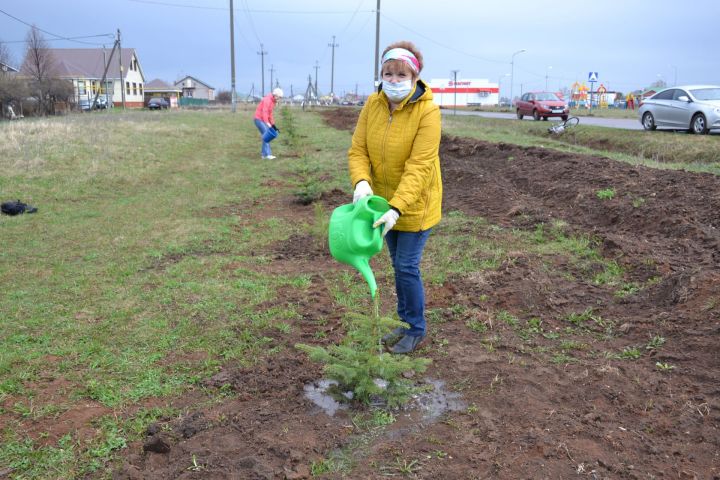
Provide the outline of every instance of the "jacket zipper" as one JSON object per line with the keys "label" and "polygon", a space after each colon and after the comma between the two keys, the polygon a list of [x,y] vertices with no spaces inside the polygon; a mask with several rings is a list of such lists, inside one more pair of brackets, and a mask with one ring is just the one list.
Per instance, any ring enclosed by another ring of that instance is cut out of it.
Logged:
{"label": "jacket zipper", "polygon": [[388,133],[393,117],[392,113],[390,113],[383,140],[382,155],[382,162],[384,181],[384,196],[387,200],[388,192],[387,188],[388,184],[387,177],[387,172],[385,158],[385,152]]}

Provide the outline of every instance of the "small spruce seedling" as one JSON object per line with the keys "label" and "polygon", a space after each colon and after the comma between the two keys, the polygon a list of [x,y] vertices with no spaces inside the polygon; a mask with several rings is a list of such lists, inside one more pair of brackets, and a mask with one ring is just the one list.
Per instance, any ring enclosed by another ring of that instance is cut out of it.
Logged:
{"label": "small spruce seedling", "polygon": [[390,408],[404,404],[415,390],[412,382],[404,377],[403,373],[410,371],[422,374],[432,360],[404,355],[395,355],[379,350],[380,337],[394,328],[406,325],[389,317],[375,317],[351,313],[348,317],[348,333],[340,344],[326,347],[297,344],[297,348],[307,353],[313,361],[325,363],[324,371],[327,377],[338,382],[337,388],[341,392],[351,390],[358,400],[368,403],[375,398],[383,399]]}

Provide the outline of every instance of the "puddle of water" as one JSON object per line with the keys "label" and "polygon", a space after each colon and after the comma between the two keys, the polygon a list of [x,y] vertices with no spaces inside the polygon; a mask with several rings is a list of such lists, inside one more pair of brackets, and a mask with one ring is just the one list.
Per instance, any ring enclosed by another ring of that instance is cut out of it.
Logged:
{"label": "puddle of water", "polygon": [[[423,382],[433,386],[432,390],[414,395],[402,411],[409,415],[414,423],[431,423],[447,412],[464,410],[467,405],[462,401],[459,393],[447,391],[444,381],[427,378]],[[334,416],[338,410],[348,408],[347,404],[340,402],[328,392],[330,388],[337,385],[336,381],[323,379],[304,386],[305,397],[310,400],[325,413],[329,416]],[[378,378],[375,382],[378,386],[384,387],[388,383]],[[343,394],[348,400],[352,400],[352,392],[344,392]],[[373,406],[384,407],[380,402],[372,402]]]}
{"label": "puddle of water", "polygon": [[445,390],[445,381],[426,378],[425,382],[433,387],[433,391],[424,392],[415,396],[412,401],[423,413],[422,419],[426,421],[433,421],[442,415],[447,412],[464,410],[467,406],[461,399],[460,393]]}
{"label": "puddle of water", "polygon": [[[316,382],[304,385],[305,396],[310,400],[326,414],[332,417],[339,409],[347,409],[349,405],[337,401],[331,394],[327,393],[330,388],[337,385],[337,381],[323,379]],[[352,399],[352,392],[343,393],[348,399]]]}

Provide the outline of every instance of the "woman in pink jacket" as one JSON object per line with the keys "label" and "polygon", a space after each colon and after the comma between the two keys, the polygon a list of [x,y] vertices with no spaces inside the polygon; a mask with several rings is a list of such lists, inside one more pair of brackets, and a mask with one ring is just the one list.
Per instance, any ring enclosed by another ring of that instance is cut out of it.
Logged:
{"label": "woman in pink jacket", "polygon": [[[275,128],[273,115],[273,111],[278,100],[284,96],[283,91],[279,88],[274,88],[272,92],[264,97],[260,102],[256,110],[254,117],[254,121],[256,126],[260,132],[262,138],[267,130],[270,128]],[[269,159],[271,160],[277,158],[272,153],[269,142],[262,141],[261,155],[262,159]]]}

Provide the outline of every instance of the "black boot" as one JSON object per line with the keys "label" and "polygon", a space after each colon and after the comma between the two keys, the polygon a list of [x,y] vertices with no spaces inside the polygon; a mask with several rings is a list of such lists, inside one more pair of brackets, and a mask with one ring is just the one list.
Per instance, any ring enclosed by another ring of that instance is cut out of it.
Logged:
{"label": "black boot", "polygon": [[394,354],[407,354],[413,352],[423,340],[426,336],[418,336],[404,335],[392,348],[390,352]]}

